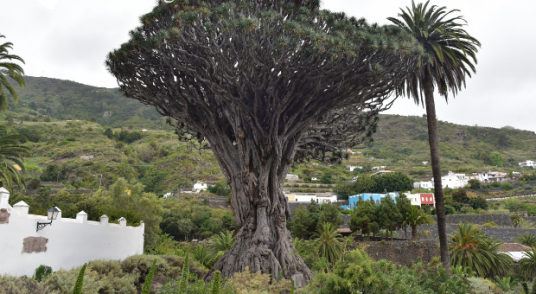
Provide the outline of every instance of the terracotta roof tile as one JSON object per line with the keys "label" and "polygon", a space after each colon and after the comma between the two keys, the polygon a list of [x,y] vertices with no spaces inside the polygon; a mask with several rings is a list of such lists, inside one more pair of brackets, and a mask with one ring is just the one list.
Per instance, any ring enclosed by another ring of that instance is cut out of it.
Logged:
{"label": "terracotta roof tile", "polygon": [[499,245],[498,251],[507,252],[521,252],[527,250],[533,250],[529,247],[521,244],[515,243],[505,243],[500,246]]}

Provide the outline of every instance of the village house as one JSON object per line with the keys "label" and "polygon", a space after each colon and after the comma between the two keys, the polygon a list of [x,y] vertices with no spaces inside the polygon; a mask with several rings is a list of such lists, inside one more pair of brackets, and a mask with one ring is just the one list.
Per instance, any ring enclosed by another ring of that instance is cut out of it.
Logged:
{"label": "village house", "polygon": [[531,160],[527,160],[523,162],[520,162],[519,165],[521,167],[529,167],[536,168],[536,162]]}
{"label": "village house", "polygon": [[388,194],[396,203],[396,199],[395,197],[399,196],[398,192],[390,192],[386,194],[376,193],[365,193],[354,195],[349,197],[349,203],[348,208],[351,209],[355,208],[357,203],[358,202],[360,197],[364,200],[366,201],[371,199],[375,202],[379,204],[380,203],[382,198],[386,197]]}
{"label": "village house", "polygon": [[[452,189],[461,188],[465,187],[468,183],[469,180],[465,174],[457,173],[455,173],[451,171],[449,171],[447,175],[441,178],[442,182],[442,187],[443,189],[447,187]],[[432,183],[434,179],[432,177]]]}

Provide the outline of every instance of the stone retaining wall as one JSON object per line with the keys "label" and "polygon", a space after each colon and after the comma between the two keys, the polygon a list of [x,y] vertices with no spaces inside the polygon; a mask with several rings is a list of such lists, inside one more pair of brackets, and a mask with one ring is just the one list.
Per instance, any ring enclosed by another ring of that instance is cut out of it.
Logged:
{"label": "stone retaining wall", "polygon": [[[482,231],[488,236],[494,237],[499,239],[503,242],[508,243],[513,243],[516,237],[528,232],[536,236],[536,229],[523,229],[507,228],[481,227]],[[419,239],[437,240],[438,236],[437,229],[437,225],[424,225],[420,227],[419,226],[418,231]],[[447,224],[447,234],[452,234],[455,230],[459,230],[456,224]],[[403,231],[398,231],[398,236],[403,236]],[[429,231],[430,235],[426,237],[425,231]],[[408,234],[410,232],[408,229]]]}
{"label": "stone retaining wall", "polygon": [[369,256],[375,260],[385,259],[401,265],[410,266],[420,258],[424,263],[428,263],[435,257],[439,257],[439,245],[437,241],[433,240],[422,240],[420,241],[399,241],[377,242],[359,242],[357,246],[366,246],[365,250],[369,255]]}
{"label": "stone retaining wall", "polygon": [[[509,215],[505,214],[485,214],[481,215],[447,215],[447,224],[457,224],[461,222],[466,222],[475,224],[482,225],[488,222],[494,221],[497,226],[508,227],[513,227],[513,224]],[[437,222],[437,216],[432,216],[433,220]]]}

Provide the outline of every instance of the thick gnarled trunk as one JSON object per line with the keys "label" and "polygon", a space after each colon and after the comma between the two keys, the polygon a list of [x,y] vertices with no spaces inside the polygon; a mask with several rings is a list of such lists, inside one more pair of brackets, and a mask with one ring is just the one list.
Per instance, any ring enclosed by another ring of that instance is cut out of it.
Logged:
{"label": "thick gnarled trunk", "polygon": [[441,178],[441,171],[439,147],[438,137],[437,122],[433,92],[433,86],[431,77],[429,75],[425,75],[424,82],[425,102],[426,106],[428,129],[430,150],[431,152],[431,162],[434,181],[434,189],[436,205],[438,230],[440,245],[440,251],[441,261],[446,269],[450,269],[450,261],[446,227],[446,218],[442,185]]}
{"label": "thick gnarled trunk", "polygon": [[[280,277],[290,278],[298,276],[298,280],[308,280],[312,278],[310,271],[295,250],[290,233],[286,227],[286,223],[290,216],[287,200],[282,191],[284,180],[294,156],[298,140],[288,140],[281,138],[272,139],[270,143],[260,144],[252,138],[240,138],[234,148],[222,148],[224,144],[216,143],[211,145],[226,176],[232,191],[232,198],[231,203],[236,223],[240,228],[234,245],[222,257],[205,276],[205,280],[211,280],[215,271],[219,269],[224,277],[228,277],[249,267],[250,272],[260,272],[271,274],[274,279]],[[239,154],[232,154],[237,150]]]}

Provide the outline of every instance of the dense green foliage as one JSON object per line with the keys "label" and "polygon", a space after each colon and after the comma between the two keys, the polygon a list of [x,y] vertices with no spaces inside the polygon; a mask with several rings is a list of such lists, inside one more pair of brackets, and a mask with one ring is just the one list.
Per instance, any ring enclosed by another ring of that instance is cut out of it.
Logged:
{"label": "dense green foliage", "polygon": [[37,281],[41,282],[42,281],[52,274],[52,268],[49,266],[44,265],[40,265],[35,271],[34,277]]}
{"label": "dense green foliage", "polygon": [[498,251],[498,247],[503,244],[496,239],[488,237],[476,226],[467,223],[459,223],[458,230],[454,232],[449,243],[451,264],[453,266],[460,266],[466,269],[470,272],[481,277],[492,277],[496,275],[502,275],[506,273],[511,269],[513,261],[510,256],[505,253]]}
{"label": "dense green foliage", "polygon": [[470,293],[468,283],[462,275],[449,272],[436,262],[426,265],[421,263],[417,263],[410,268],[395,265],[389,261],[381,260],[377,262],[374,261],[362,250],[357,249],[349,252],[345,258],[335,263],[332,270],[327,273],[322,272],[318,274],[314,281],[307,289],[307,293],[320,293],[325,294],[329,293],[338,294],[364,293],[376,294],[389,293],[405,293],[409,294],[430,293]]}
{"label": "dense green foliage", "polygon": [[404,192],[413,190],[413,181],[406,175],[400,172],[394,172],[392,173],[386,173],[382,175],[376,175],[370,176],[366,174],[361,174],[354,183],[350,184],[343,182],[339,182],[337,185],[337,191],[341,191],[338,194],[340,199],[348,199],[348,196],[363,193],[379,193],[399,191]]}

